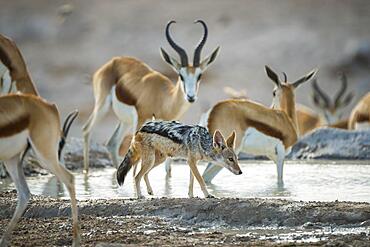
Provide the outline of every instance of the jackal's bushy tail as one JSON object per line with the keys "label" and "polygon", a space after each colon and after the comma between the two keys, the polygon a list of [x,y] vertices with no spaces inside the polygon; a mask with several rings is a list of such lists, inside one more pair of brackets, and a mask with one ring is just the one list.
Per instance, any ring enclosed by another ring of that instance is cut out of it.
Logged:
{"label": "jackal's bushy tail", "polygon": [[119,185],[123,185],[125,178],[127,174],[135,163],[137,163],[140,158],[140,156],[138,152],[134,147],[132,143],[124,159],[119,166],[117,170],[117,180]]}

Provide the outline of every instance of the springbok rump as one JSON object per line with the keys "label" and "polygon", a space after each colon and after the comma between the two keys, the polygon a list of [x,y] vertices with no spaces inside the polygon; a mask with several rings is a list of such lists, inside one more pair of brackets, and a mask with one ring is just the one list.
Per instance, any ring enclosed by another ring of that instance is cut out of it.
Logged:
{"label": "springbok rump", "polygon": [[6,246],[16,225],[26,208],[30,197],[30,193],[25,178],[20,161],[20,155],[26,148],[29,142],[40,162],[41,166],[54,174],[59,180],[65,184],[69,192],[71,200],[73,225],[73,246],[80,246],[80,234],[78,222],[78,217],[77,204],[74,183],[74,176],[58,162],[58,149],[62,135],[59,113],[56,106],[48,103],[44,100],[36,96],[31,95],[13,94],[0,97],[0,160],[4,162],[7,170],[16,187],[18,195],[18,200],[15,212],[0,242],[0,246]]}

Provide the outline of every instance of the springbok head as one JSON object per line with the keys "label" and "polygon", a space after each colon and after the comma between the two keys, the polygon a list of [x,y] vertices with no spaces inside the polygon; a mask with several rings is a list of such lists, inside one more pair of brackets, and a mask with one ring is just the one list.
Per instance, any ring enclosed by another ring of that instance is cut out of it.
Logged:
{"label": "springbok head", "polygon": [[168,41],[170,45],[178,54],[180,58],[180,63],[174,58],[167,54],[167,52],[161,47],[161,53],[163,58],[175,71],[178,74],[182,84],[182,88],[185,96],[185,98],[188,102],[192,103],[196,101],[198,92],[199,84],[202,74],[215,59],[217,56],[219,50],[218,46],[211,54],[211,55],[201,61],[201,52],[204,46],[207,39],[208,34],[208,30],[207,26],[203,20],[197,20],[193,23],[199,23],[203,26],[204,30],[204,34],[202,38],[196,48],[194,52],[193,64],[191,66],[188,61],[188,57],[185,50],[175,43],[170,34],[170,25],[176,22],[172,20],[167,24],[165,33]]}
{"label": "springbok head", "polygon": [[332,101],[329,96],[320,88],[316,80],[313,81],[313,101],[316,107],[320,110],[328,124],[332,124],[340,120],[343,114],[342,110],[348,105],[349,105],[354,96],[353,92],[347,93],[347,78],[344,72],[341,76],[341,87]]}
{"label": "springbok head", "polygon": [[302,84],[308,81],[314,77],[317,72],[317,68],[313,70],[299,79],[293,82],[288,82],[287,75],[283,71],[284,79],[282,82],[278,75],[269,67],[265,65],[265,69],[268,76],[275,84],[273,91],[273,99],[271,108],[276,109],[289,109],[294,102],[294,90]]}

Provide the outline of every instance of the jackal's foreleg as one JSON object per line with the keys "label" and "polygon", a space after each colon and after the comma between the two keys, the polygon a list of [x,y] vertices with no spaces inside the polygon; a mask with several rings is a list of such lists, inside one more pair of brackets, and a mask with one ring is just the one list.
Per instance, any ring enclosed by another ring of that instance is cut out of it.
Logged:
{"label": "jackal's foreleg", "polygon": [[194,159],[190,157],[189,159],[188,157],[188,164],[190,167],[192,173],[195,177],[200,185],[201,189],[203,193],[206,198],[213,198],[214,196],[210,194],[209,193],[207,189],[204,181],[198,170],[196,164],[197,166],[197,160]]}

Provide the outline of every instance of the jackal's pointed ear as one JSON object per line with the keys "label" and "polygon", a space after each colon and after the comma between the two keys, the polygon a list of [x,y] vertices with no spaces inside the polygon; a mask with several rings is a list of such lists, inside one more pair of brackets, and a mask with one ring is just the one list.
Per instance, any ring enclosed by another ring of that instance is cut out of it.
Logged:
{"label": "jackal's pointed ear", "polygon": [[213,136],[213,144],[215,148],[224,149],[226,147],[226,143],[224,138],[220,131],[218,130],[216,130]]}
{"label": "jackal's pointed ear", "polygon": [[235,144],[236,134],[234,130],[231,135],[228,137],[226,141],[227,147],[234,149],[235,148]]}
{"label": "jackal's pointed ear", "polygon": [[174,58],[169,55],[168,54],[163,48],[160,48],[160,50],[163,60],[167,62],[175,72],[179,72],[178,71],[181,67],[181,65],[177,62],[175,58]]}

